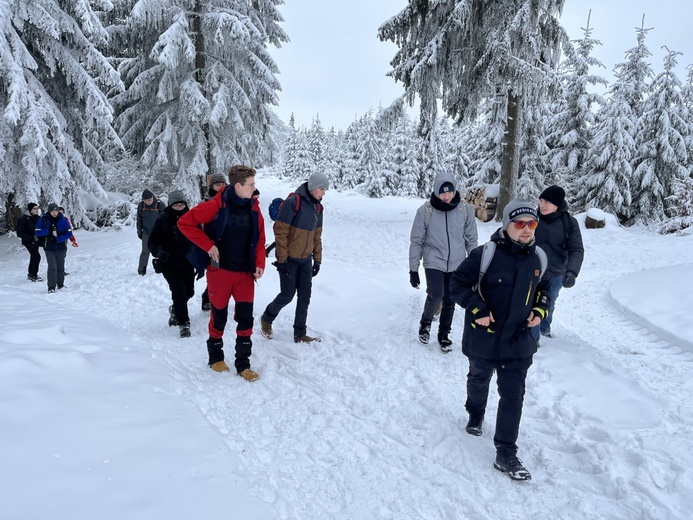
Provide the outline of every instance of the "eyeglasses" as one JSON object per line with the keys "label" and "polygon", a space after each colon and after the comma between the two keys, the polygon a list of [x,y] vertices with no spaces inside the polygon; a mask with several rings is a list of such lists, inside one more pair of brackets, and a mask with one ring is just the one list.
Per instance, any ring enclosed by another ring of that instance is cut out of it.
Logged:
{"label": "eyeglasses", "polygon": [[517,220],[519,221],[513,221],[514,227],[516,229],[523,229],[526,225],[529,229],[533,230],[536,229],[538,225],[538,221],[536,220],[525,221],[521,221]]}
{"label": "eyeglasses", "polygon": [[243,186],[249,186],[255,188],[256,184],[254,183],[244,183]]}

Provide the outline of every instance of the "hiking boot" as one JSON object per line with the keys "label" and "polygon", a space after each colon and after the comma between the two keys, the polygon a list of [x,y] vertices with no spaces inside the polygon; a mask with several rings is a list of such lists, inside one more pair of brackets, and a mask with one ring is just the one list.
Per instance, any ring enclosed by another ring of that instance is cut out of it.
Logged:
{"label": "hiking boot", "polygon": [[303,335],[301,336],[295,336],[294,339],[295,343],[304,343],[317,342],[321,342],[321,338],[317,337],[312,337],[307,335]]}
{"label": "hiking boot", "polygon": [[443,353],[448,353],[452,351],[452,347],[453,343],[448,337],[448,333],[444,332],[438,332],[438,342]]}
{"label": "hiking boot", "polygon": [[229,368],[225,361],[219,361],[210,365],[210,367],[213,371],[218,372],[228,372]]}
{"label": "hiking boot", "polygon": [[238,375],[248,382],[251,382],[256,380],[259,378],[259,374],[248,368],[238,373]]}
{"label": "hiking boot", "polygon": [[56,291],[56,289],[54,288],[48,288],[48,292],[49,294],[51,293],[55,293]]}
{"label": "hiking boot", "polygon": [[27,275],[27,279],[30,281],[35,282],[39,282],[44,280],[40,277],[41,276],[36,275]]}
{"label": "hiking boot", "polygon": [[465,429],[468,434],[476,436],[482,436],[482,431],[483,417],[474,417],[470,415],[468,422]]}
{"label": "hiking boot", "polygon": [[541,336],[549,338],[552,338],[552,335],[550,331],[540,331]]}
{"label": "hiking boot", "polygon": [[524,481],[531,480],[531,474],[523,465],[521,460],[517,456],[513,455],[504,456],[498,453],[494,464],[494,468],[508,475],[510,479],[518,481]]}
{"label": "hiking boot", "polygon": [[186,338],[191,336],[190,324],[188,323],[179,326],[179,333],[181,338]]}
{"label": "hiking boot", "polygon": [[201,306],[202,311],[209,312],[207,311],[211,311],[211,303],[207,302],[203,302]]}
{"label": "hiking boot", "polygon": [[430,324],[426,324],[428,325],[420,325],[419,331],[418,334],[418,338],[421,343],[425,345],[429,343],[430,337],[430,328],[431,328]]}
{"label": "hiking boot", "polygon": [[66,288],[67,287],[63,284],[59,284],[57,287],[58,290]]}
{"label": "hiking boot", "polygon": [[178,324],[173,307],[173,305],[169,306],[169,317],[168,324],[170,327],[173,326],[177,326]]}
{"label": "hiking boot", "polygon": [[67,276],[71,273],[67,272],[62,273],[66,276]]}
{"label": "hiking boot", "polygon": [[268,322],[261,318],[260,320],[261,326],[261,332],[262,336],[269,340],[273,339],[273,336],[272,323]]}

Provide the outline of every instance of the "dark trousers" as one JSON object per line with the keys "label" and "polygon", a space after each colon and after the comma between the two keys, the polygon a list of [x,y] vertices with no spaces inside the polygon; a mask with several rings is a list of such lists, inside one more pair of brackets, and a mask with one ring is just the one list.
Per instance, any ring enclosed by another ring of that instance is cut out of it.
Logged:
{"label": "dark trousers", "polygon": [[142,274],[146,273],[150,252],[148,246],[149,234],[143,232],[141,242],[141,252],[139,258],[138,269],[138,273]]}
{"label": "dark trousers", "polygon": [[25,245],[24,247],[27,249],[30,255],[30,259],[28,269],[28,275],[33,277],[38,275],[38,271],[41,257],[38,245]]}
{"label": "dark trousers", "polygon": [[[498,368],[496,371],[498,391],[500,397],[497,415],[494,442],[498,454],[505,456],[517,454],[517,441],[522,413],[525,390],[525,381],[528,368],[514,368],[510,369]],[[467,399],[465,407],[471,418],[484,418],[487,403],[490,380],[495,369],[489,365],[470,359],[469,372],[467,378]]]}
{"label": "dark trousers", "polygon": [[208,326],[209,336],[207,343],[210,365],[218,361],[224,360],[223,343],[222,338],[228,318],[228,307],[231,297],[235,302],[233,318],[236,322],[235,367],[238,373],[250,367],[250,358],[252,351],[252,342],[251,338],[253,324],[254,278],[252,273],[230,271],[223,269],[210,267],[206,272],[209,298],[211,305],[210,321]]}
{"label": "dark trousers", "polygon": [[539,325],[531,328],[530,331],[533,337],[536,341],[540,341],[540,332],[545,334],[550,333],[553,317],[555,305],[559,293],[562,286],[563,276],[557,276],[549,279],[550,288],[550,303],[549,312],[546,318],[542,319]]}
{"label": "dark trousers", "polygon": [[288,274],[280,274],[280,292],[264,311],[262,319],[267,322],[272,323],[276,318],[281,310],[292,301],[295,294],[297,294],[297,301],[294,322],[294,337],[297,338],[306,335],[306,324],[312,289],[312,260],[310,258],[299,261],[288,259]]}
{"label": "dark trousers", "polygon": [[188,265],[182,267],[167,263],[161,262],[161,269],[162,273],[170,288],[174,312],[177,321],[179,325],[189,324],[188,301],[194,296],[194,271],[192,266]]}
{"label": "dark trousers", "polygon": [[48,266],[47,273],[47,285],[49,289],[53,289],[57,286],[62,286],[64,282],[64,266],[67,251],[66,248],[52,251],[48,250],[45,250],[45,254]]}
{"label": "dark trousers", "polygon": [[442,307],[439,324],[439,332],[447,334],[450,332],[455,308],[455,303],[451,296],[450,291],[449,284],[452,274],[433,269],[425,269],[425,274],[427,282],[427,294],[421,319],[421,325],[430,325],[432,321],[435,311],[442,301]]}

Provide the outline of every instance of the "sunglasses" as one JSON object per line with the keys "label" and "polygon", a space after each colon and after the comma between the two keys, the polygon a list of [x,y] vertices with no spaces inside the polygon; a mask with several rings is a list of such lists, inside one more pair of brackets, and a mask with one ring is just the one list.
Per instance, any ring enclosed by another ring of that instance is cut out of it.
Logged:
{"label": "sunglasses", "polygon": [[526,225],[529,229],[533,230],[536,229],[538,225],[538,221],[536,220],[532,220],[528,221],[513,221],[514,227],[516,229],[523,229]]}

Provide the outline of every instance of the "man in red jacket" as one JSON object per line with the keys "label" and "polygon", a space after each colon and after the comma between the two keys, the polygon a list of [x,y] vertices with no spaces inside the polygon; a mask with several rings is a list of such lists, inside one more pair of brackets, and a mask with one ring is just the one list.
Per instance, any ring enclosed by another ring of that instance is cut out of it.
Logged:
{"label": "man in red jacket", "polygon": [[264,222],[260,209],[259,201],[252,196],[255,189],[255,169],[238,165],[229,170],[229,185],[221,188],[219,192],[212,200],[199,204],[179,219],[178,226],[182,233],[205,253],[203,264],[193,261],[194,266],[198,269],[206,269],[211,308],[207,346],[209,357],[208,365],[216,372],[224,372],[230,370],[224,359],[222,336],[228,317],[228,304],[232,296],[235,302],[233,317],[236,322],[235,366],[237,373],[247,381],[254,381],[260,376],[250,368],[251,340],[253,321],[254,281],[262,277],[265,266],[265,241]]}

